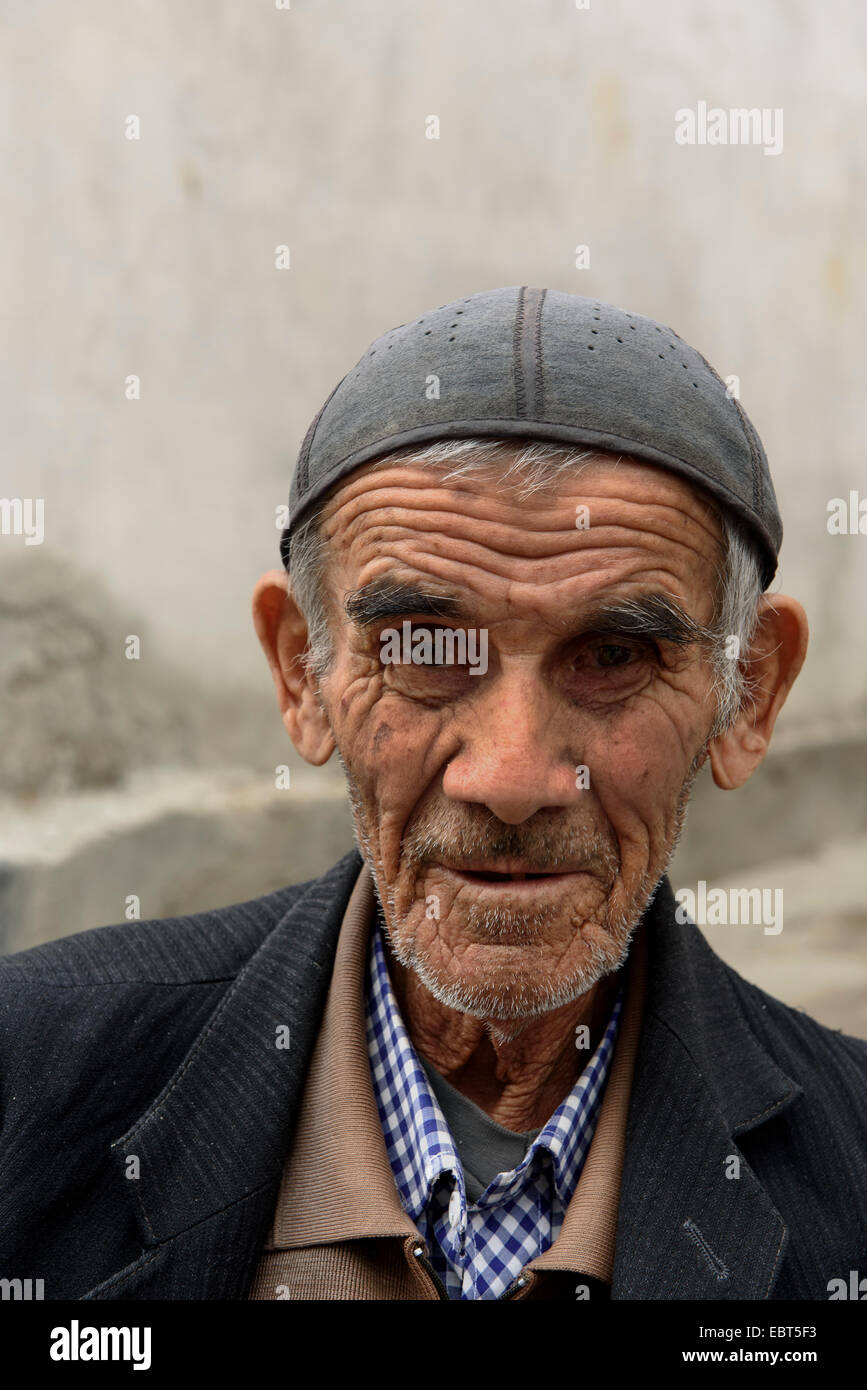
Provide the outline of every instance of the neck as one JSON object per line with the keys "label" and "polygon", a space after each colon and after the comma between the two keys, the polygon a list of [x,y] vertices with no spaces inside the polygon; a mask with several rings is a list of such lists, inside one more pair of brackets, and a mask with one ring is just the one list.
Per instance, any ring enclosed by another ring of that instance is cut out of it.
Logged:
{"label": "neck", "polygon": [[[413,1047],[447,1080],[502,1127],[521,1134],[542,1127],[573,1088],[605,1031],[619,986],[619,974],[605,975],[590,991],[566,1005],[536,1017],[515,1020],[481,1019],[454,1010],[433,996],[415,973],[397,962],[386,939],[386,955],[396,1000]],[[588,1031],[586,1047],[576,1047],[577,1028],[584,1026]]]}

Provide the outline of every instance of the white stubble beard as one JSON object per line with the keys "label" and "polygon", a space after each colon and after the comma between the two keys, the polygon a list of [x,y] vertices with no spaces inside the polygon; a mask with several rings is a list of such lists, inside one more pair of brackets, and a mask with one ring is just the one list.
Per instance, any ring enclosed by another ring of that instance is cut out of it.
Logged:
{"label": "white stubble beard", "polygon": [[[496,970],[490,983],[472,985],[445,978],[417,951],[414,934],[402,945],[403,933],[392,929],[395,923],[401,930],[410,921],[410,913],[401,914],[396,904],[394,889],[378,867],[365,825],[362,799],[338,748],[338,757],[345,773],[357,845],[368,867],[381,908],[387,936],[393,955],[405,968],[413,971],[431,994],[446,1007],[474,1017],[505,1022],[535,1017],[569,1004],[595,987],[604,977],[622,968],[627,961],[633,937],[657,890],[682,835],[691,788],[706,754],[706,747],[693,759],[677,798],[673,831],[659,873],[643,872],[626,908],[615,915],[610,914],[610,890],[599,925],[604,928],[604,942],[583,938],[589,959],[571,970],[557,986],[516,981],[513,974],[498,982]],[[495,933],[508,929],[508,936],[538,939],[538,932],[554,915],[555,909],[546,907],[529,911],[506,908],[483,908],[474,902],[467,913],[467,924],[477,931]],[[591,847],[602,852],[605,844],[600,840]]]}

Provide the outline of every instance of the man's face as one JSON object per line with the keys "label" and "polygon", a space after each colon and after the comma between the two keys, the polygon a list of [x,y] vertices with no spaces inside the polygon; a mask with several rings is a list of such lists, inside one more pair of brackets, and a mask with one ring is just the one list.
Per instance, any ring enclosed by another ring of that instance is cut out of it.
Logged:
{"label": "man's face", "polygon": [[[349,782],[357,833],[376,879],[394,953],[445,1004],[482,1018],[524,1018],[568,1003],[624,960],[631,935],[671,855],[715,713],[707,651],[678,643],[663,621],[655,637],[636,638],[609,615],[616,602],[664,596],[697,623],[710,624],[720,549],[719,530],[705,503],[685,482],[648,465],[599,459],[526,499],[495,468],[444,483],[445,471],[403,463],[355,474],[332,499],[324,515],[335,658],[320,693]],[[417,627],[485,630],[488,670],[474,675],[470,665],[383,664],[381,633],[407,622]]]}

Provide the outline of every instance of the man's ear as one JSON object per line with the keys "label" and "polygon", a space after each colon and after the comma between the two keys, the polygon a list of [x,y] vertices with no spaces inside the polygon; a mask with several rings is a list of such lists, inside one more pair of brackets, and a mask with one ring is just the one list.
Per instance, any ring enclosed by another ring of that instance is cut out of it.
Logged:
{"label": "man's ear", "polygon": [[808,644],[808,623],[803,607],[793,598],[781,594],[763,599],[755,637],[742,663],[748,686],[752,690],[735,724],[725,733],[710,742],[709,750],[713,779],[720,788],[733,789],[745,783],[765,756],[776,719],[803,664]]}
{"label": "man's ear", "polygon": [[254,627],[266,656],[275,686],[282,720],[298,753],[312,765],[325,764],[333,752],[335,745],[330,726],[317,694],[315,681],[301,660],[308,649],[308,635],[306,622],[289,590],[287,573],[275,569],[264,574],[255,585],[252,603]]}

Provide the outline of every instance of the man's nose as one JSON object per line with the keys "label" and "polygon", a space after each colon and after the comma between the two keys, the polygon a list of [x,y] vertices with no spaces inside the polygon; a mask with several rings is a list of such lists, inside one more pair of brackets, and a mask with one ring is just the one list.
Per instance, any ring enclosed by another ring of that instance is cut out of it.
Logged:
{"label": "man's nose", "polygon": [[587,777],[577,775],[580,762],[575,753],[575,733],[564,725],[563,715],[538,675],[525,670],[499,675],[482,698],[474,701],[460,750],[448,764],[444,775],[443,792],[454,800],[483,804],[503,823],[520,824],[540,809],[569,807],[579,803]]}

